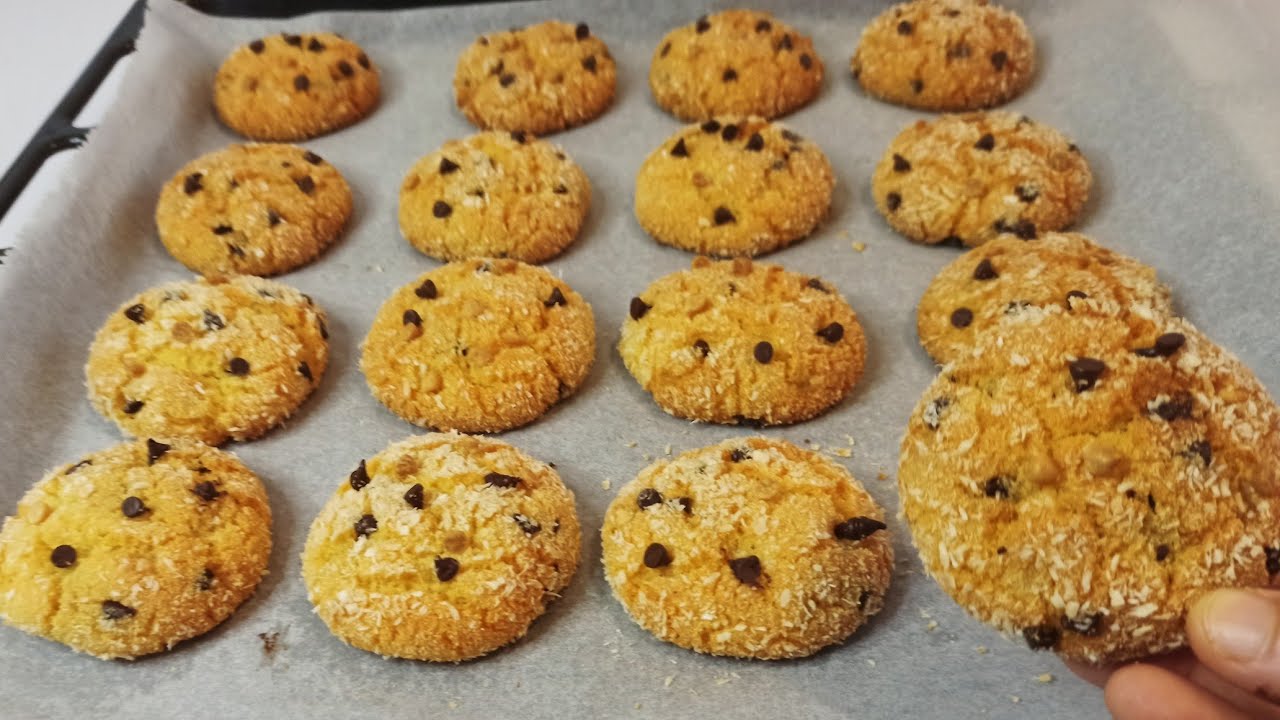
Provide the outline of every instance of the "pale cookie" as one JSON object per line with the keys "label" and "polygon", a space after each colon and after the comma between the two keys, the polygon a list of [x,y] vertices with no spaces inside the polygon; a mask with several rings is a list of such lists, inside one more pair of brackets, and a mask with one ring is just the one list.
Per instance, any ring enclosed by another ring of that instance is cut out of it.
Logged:
{"label": "pale cookie", "polygon": [[693,261],[691,270],[674,272],[657,280],[630,303],[629,317],[623,324],[618,350],[627,368],[663,410],[678,417],[710,422],[759,426],[799,422],[814,417],[837,403],[851,390],[862,374],[866,352],[865,336],[856,314],[838,292],[821,280],[743,258],[716,262],[700,256]]}
{"label": "pale cookie", "polygon": [[219,119],[234,131],[254,140],[289,141],[303,140],[351,125],[369,114],[378,103],[380,92],[379,72],[359,46],[333,33],[294,35],[286,33],[255,40],[234,50],[220,67],[214,81],[214,103]]}
{"label": "pale cookie", "polygon": [[572,494],[552,467],[496,440],[446,434],[428,434],[396,443],[359,465],[329,500],[311,525],[302,557],[302,573],[314,611],[343,643],[386,656],[441,662],[457,662],[478,657],[517,640],[570,583],[579,562],[580,530]]}
{"label": "pale cookie", "polygon": [[1093,175],[1079,148],[1056,130],[1012,112],[994,111],[944,116],[932,121],[920,120],[903,130],[892,142],[872,175],[872,191],[877,208],[895,230],[917,242],[977,246],[1005,232],[1027,240],[1036,238],[1040,232],[1061,230],[1077,220],[1088,198]]}
{"label": "pale cookie", "polygon": [[1160,319],[1140,325],[1102,316],[1043,312],[1032,308],[989,330],[972,353],[945,367],[913,411],[903,442],[899,478],[901,505],[926,571],[967,611],[1007,633],[1022,635],[1033,649],[1053,649],[1070,660],[1110,664],[1161,653],[1183,646],[1185,614],[1202,593],[1217,587],[1265,587],[1280,571],[1280,411],[1248,369],[1181,319]]}
{"label": "pale cookie", "polygon": [[266,572],[271,548],[271,513],[264,488],[258,478],[233,455],[190,440],[159,441],[148,439],[117,445],[50,472],[21,498],[15,515],[6,519],[0,534],[0,614],[9,625],[104,659],[136,657],[167,650],[218,625],[251,595]]}
{"label": "pale cookie", "polygon": [[585,22],[574,25],[558,21],[547,21],[524,28],[483,35],[465,49],[459,58],[453,82],[456,103],[470,121],[480,128],[546,134],[588,122],[603,113],[613,101],[616,82],[616,65],[605,43],[592,34]]}
{"label": "pale cookie", "polygon": [[160,239],[170,253],[185,266],[204,275],[245,274],[267,276],[288,272],[314,259],[339,235],[352,214],[352,193],[340,172],[313,152],[291,145],[264,144],[260,145],[234,145],[202,156],[185,165],[162,189],[155,214]]}
{"label": "pale cookie", "polygon": [[643,228],[661,243],[698,253],[717,256],[751,256],[776,250],[810,234],[829,213],[835,177],[827,158],[818,146],[780,125],[755,118],[745,120],[725,118],[683,128],[647,157],[636,179],[635,214]]}
{"label": "pale cookie", "polygon": [[287,419],[317,386],[327,368],[328,348],[325,315],[308,297],[283,284],[250,276],[237,276],[231,279],[168,283],[146,291],[125,303],[107,319],[91,345],[86,371],[90,402],[103,416],[115,422],[125,434],[140,437],[190,437],[215,446],[229,440],[252,440]]}
{"label": "pale cookie", "polygon": [[886,101],[915,108],[938,111],[974,110],[1002,104],[1022,93],[1030,84],[1036,71],[1035,42],[1019,15],[981,0],[916,0],[896,5],[879,15],[865,28],[851,62],[852,73],[867,93]]}
{"label": "pale cookie", "polygon": [[767,13],[750,10],[729,10],[698,18],[693,24],[679,27],[666,34],[655,49],[649,70],[649,86],[658,105],[684,121],[706,120],[721,115],[779,117],[804,106],[816,97],[821,88],[824,66],[809,38]]}
{"label": "pale cookie", "polygon": [[662,640],[703,653],[761,659],[799,658],[844,640],[880,610],[892,577],[893,553],[883,511],[845,469],[824,457],[782,441],[745,437],[683,453],[675,459],[655,462],[619,491],[606,514],[602,531],[604,573],[615,595],[636,622]]}
{"label": "pale cookie", "polygon": [[498,432],[530,423],[580,386],[593,364],[595,349],[594,317],[589,304],[566,284],[544,269],[508,259],[477,259],[452,263],[429,272],[399,289],[382,305],[364,342],[361,366],[373,395],[401,418],[423,427],[474,432]]}
{"label": "pale cookie", "polygon": [[1157,279],[1155,269],[1096,244],[1083,235],[1071,233],[1046,233],[1029,242],[1007,234],[968,252],[951,262],[935,277],[920,300],[917,310],[917,329],[923,347],[941,365],[970,352],[981,336],[1004,318],[1030,307],[1059,308],[1064,312],[1099,314],[1125,319],[1132,313],[1146,321],[1173,314],[1169,288]]}
{"label": "pale cookie", "polygon": [[557,255],[576,239],[588,212],[592,191],[586,174],[561,148],[545,141],[530,138],[523,132],[483,132],[461,140],[449,140],[438,150],[421,158],[407,173],[400,190],[399,219],[401,233],[418,251],[446,261],[477,257],[507,257],[530,263],[540,263]]}

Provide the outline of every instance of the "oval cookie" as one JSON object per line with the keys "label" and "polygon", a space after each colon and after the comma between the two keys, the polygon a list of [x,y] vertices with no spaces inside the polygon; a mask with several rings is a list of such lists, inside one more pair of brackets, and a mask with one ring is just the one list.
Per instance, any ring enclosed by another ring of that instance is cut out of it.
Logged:
{"label": "oval cookie", "polygon": [[679,27],[666,34],[655,49],[649,70],[649,85],[657,104],[681,120],[690,121],[706,120],[720,115],[778,117],[808,104],[820,92],[824,67],[810,39],[768,13],[751,10],[729,10],[698,18],[693,24]]}
{"label": "oval cookie", "polygon": [[1025,240],[1037,237],[1040,232],[1060,230],[1072,224],[1079,216],[1088,197],[1092,179],[1090,168],[1077,147],[1053,128],[1013,113],[995,111],[944,116],[932,121],[920,120],[903,130],[890,145],[873,174],[872,189],[877,208],[895,230],[916,241],[977,246],[1001,234],[1011,233]]}
{"label": "oval cookie", "polygon": [[483,655],[523,637],[530,625],[571,581],[579,562],[580,532],[573,495],[550,465],[530,458],[508,444],[488,439],[444,434],[428,434],[396,443],[356,467],[329,500],[311,525],[302,557],[304,580],[315,611],[336,637],[353,646],[386,656],[454,663]]}
{"label": "oval cookie", "polygon": [[588,122],[603,113],[613,101],[616,81],[616,65],[605,43],[593,34],[585,23],[574,25],[559,21],[546,21],[529,27],[482,35],[459,56],[453,83],[456,103],[470,121],[480,128],[546,134]]}
{"label": "oval cookie", "polygon": [[245,274],[267,276],[288,272],[314,259],[339,235],[352,214],[352,193],[341,173],[316,153],[291,145],[265,144],[257,145],[235,145],[201,156],[186,165],[162,188],[155,215],[159,236],[166,249],[188,268],[205,275]]}
{"label": "oval cookie", "polygon": [[616,597],[636,622],[662,640],[703,653],[761,659],[799,658],[844,640],[881,609],[891,580],[894,555],[883,511],[845,469],[820,455],[781,441],[746,437],[691,451],[649,466],[617,493],[606,514],[602,531],[604,572]]}
{"label": "oval cookie", "polygon": [[221,623],[252,594],[266,571],[271,547],[271,513],[264,488],[258,478],[233,455],[190,440],[150,440],[122,443],[51,471],[25,494],[0,531],[0,614],[7,624],[103,659],[136,657],[164,651]]}
{"label": "oval cookie", "polygon": [[474,432],[499,432],[532,422],[561,399],[573,393],[588,375],[594,359],[595,337],[593,312],[587,302],[566,284],[543,269],[514,261],[473,259],[449,264],[427,273],[399,289],[382,305],[364,342],[361,366],[373,395],[401,418],[423,427]]}
{"label": "oval cookie", "polygon": [[425,254],[447,261],[476,257],[506,257],[537,264],[558,255],[577,238],[590,206],[591,186],[584,172],[561,148],[546,141],[530,138],[523,132],[484,132],[459,140],[447,141],[440,149],[421,158],[409,171],[401,186],[399,212],[400,231],[413,246]]}
{"label": "oval cookie", "polygon": [[981,336],[1004,318],[1032,307],[1060,309],[1065,312],[1099,314],[1124,319],[1133,314],[1142,322],[1173,315],[1169,288],[1159,281],[1153,268],[1096,244],[1083,235],[1071,233],[1045,233],[1031,243],[1005,234],[955,259],[934,278],[920,300],[917,310],[917,329],[922,345],[940,365],[955,360],[972,350]]}
{"label": "oval cookie", "polygon": [[776,250],[810,234],[826,216],[830,207],[835,175],[821,149],[785,127],[759,119],[724,119],[685,127],[648,156],[636,179],[635,214],[643,228],[659,242],[698,253],[717,256],[751,256]]}
{"label": "oval cookie", "polygon": [[359,46],[334,33],[294,34],[285,33],[257,39],[234,50],[221,65],[214,80],[214,103],[218,116],[228,127],[250,139],[277,141],[297,141],[321,135],[350,125],[368,115],[378,103],[380,92],[379,72]]}
{"label": "oval cookie", "polygon": [[902,507],[926,570],[966,611],[1008,633],[1021,635],[1033,649],[1052,649],[1072,660],[1105,664],[1158,654],[1184,645],[1184,616],[1199,595],[1213,588],[1266,586],[1280,571],[1280,412],[1250,371],[1182,320],[1162,319],[1138,325],[1107,317],[1031,311],[1010,318],[984,335],[975,351],[946,367],[917,404],[904,437],[898,477]]}
{"label": "oval cookie", "polygon": [[711,422],[760,426],[798,422],[818,415],[841,400],[851,390],[862,374],[866,353],[865,338],[856,314],[836,291],[821,280],[743,258],[717,262],[699,256],[689,270],[672,273],[657,280],[630,303],[629,317],[623,323],[618,350],[627,368],[663,410],[678,417]]}
{"label": "oval cookie", "polygon": [[974,110],[1002,104],[1022,93],[1036,74],[1035,43],[1019,15],[998,6],[966,0],[917,0],[896,5],[879,15],[865,28],[850,64],[854,77],[868,94],[889,102],[925,110],[944,111]]}
{"label": "oval cookie", "polygon": [[229,280],[168,283],[143,292],[112,313],[91,344],[86,372],[90,401],[102,415],[116,423],[125,434],[141,437],[189,437],[215,446],[229,440],[252,440],[287,419],[312,392],[327,368],[328,346],[324,312],[300,292],[280,283],[249,276],[237,276]]}

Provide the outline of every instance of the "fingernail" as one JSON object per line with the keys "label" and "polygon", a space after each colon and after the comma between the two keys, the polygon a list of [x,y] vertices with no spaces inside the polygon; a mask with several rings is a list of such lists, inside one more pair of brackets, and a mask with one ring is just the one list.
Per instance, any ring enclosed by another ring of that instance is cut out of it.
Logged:
{"label": "fingernail", "polygon": [[1257,659],[1264,655],[1275,641],[1280,606],[1274,601],[1248,590],[1218,590],[1211,593],[1204,601],[1206,606],[1200,616],[1205,635],[1219,652],[1235,660],[1244,661]]}

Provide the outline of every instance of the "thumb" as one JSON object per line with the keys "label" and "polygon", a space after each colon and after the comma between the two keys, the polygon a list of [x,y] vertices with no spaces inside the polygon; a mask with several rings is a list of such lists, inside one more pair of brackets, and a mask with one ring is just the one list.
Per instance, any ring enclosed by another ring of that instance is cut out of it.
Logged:
{"label": "thumb", "polygon": [[1188,617],[1186,627],[1190,645],[1200,661],[1228,681],[1249,693],[1254,693],[1273,702],[1280,700],[1280,591],[1253,589],[1223,589],[1207,593],[1194,604]]}

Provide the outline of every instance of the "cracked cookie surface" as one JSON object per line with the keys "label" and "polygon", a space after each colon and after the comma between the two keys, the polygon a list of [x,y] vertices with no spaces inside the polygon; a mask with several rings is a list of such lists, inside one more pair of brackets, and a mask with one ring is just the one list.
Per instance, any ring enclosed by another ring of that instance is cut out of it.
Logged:
{"label": "cracked cookie surface", "polygon": [[482,132],[460,140],[450,140],[434,152],[421,158],[407,173],[400,191],[399,222],[402,234],[418,251],[446,261],[477,257],[506,257],[537,264],[556,256],[576,239],[590,207],[591,187],[586,174],[560,147],[545,141],[527,137],[524,133]]}
{"label": "cracked cookie surface", "polygon": [[237,276],[231,279],[170,283],[152,288],[126,302],[106,320],[90,347],[86,371],[90,402],[102,415],[116,423],[124,433],[138,437],[189,437],[215,446],[229,440],[252,440],[287,419],[307,398],[324,375],[329,360],[325,313],[303,294],[283,284],[250,276]]}
{"label": "cracked cookie surface", "polygon": [[252,594],[266,571],[271,547],[271,512],[262,482],[233,455],[190,440],[143,440],[120,444],[51,471],[27,492],[0,531],[0,614],[7,624],[104,659],[131,658],[167,650],[183,640],[203,634],[223,621]]}
{"label": "cracked cookie surface", "polygon": [[722,118],[683,128],[647,157],[636,179],[635,215],[646,232],[664,244],[707,255],[722,256],[752,256],[780,249],[810,234],[829,212],[834,184],[832,167],[820,148],[783,126],[759,119]]}
{"label": "cracked cookie surface", "polygon": [[1280,413],[1252,372],[1181,319],[1162,319],[1140,325],[1106,317],[1044,312],[1032,307],[990,330],[971,354],[944,368],[913,411],[901,448],[898,496],[925,569],[966,611],[1009,634],[1021,634],[1033,649],[1053,649],[1068,659],[1108,664],[1158,654],[1184,645],[1184,615],[1200,594],[1214,588],[1266,586],[1280,571]]}
{"label": "cracked cookie surface", "polygon": [[363,346],[361,366],[373,395],[396,414],[415,425],[468,432],[498,432],[530,423],[563,398],[575,391],[588,375],[594,359],[595,335],[593,311],[582,297],[544,269],[508,259],[475,259],[447,264],[398,289],[379,310]]}
{"label": "cracked cookie surface", "polygon": [[762,659],[799,658],[844,640],[880,610],[892,577],[893,553],[883,511],[847,471],[827,458],[785,442],[761,438],[741,438],[690,451],[649,466],[619,491],[606,514],[602,531],[604,571],[615,596],[636,622],[662,640],[703,653]]}
{"label": "cracked cookie surface", "polygon": [[244,274],[266,276],[284,273],[309,262],[329,246],[345,226],[352,213],[352,192],[340,172],[317,154],[290,144],[234,145],[202,156],[185,165],[161,190],[155,216],[159,236],[166,249],[188,268],[204,275]]}
{"label": "cracked cookie surface", "polygon": [[688,270],[675,272],[657,280],[631,302],[629,316],[624,322],[617,348],[628,370],[664,411],[681,418],[728,424],[765,425],[793,423],[814,417],[837,403],[852,389],[862,374],[866,352],[865,336],[856,314],[836,290],[821,280],[743,258],[717,262],[699,256]]}
{"label": "cracked cookie surface", "polygon": [[479,656],[515,641],[571,581],[579,562],[580,530],[573,495],[550,465],[530,458],[510,445],[486,438],[434,433],[395,443],[368,460],[362,460],[313,521],[302,556],[302,571],[311,603],[334,635],[355,647],[388,656],[454,663]]}

